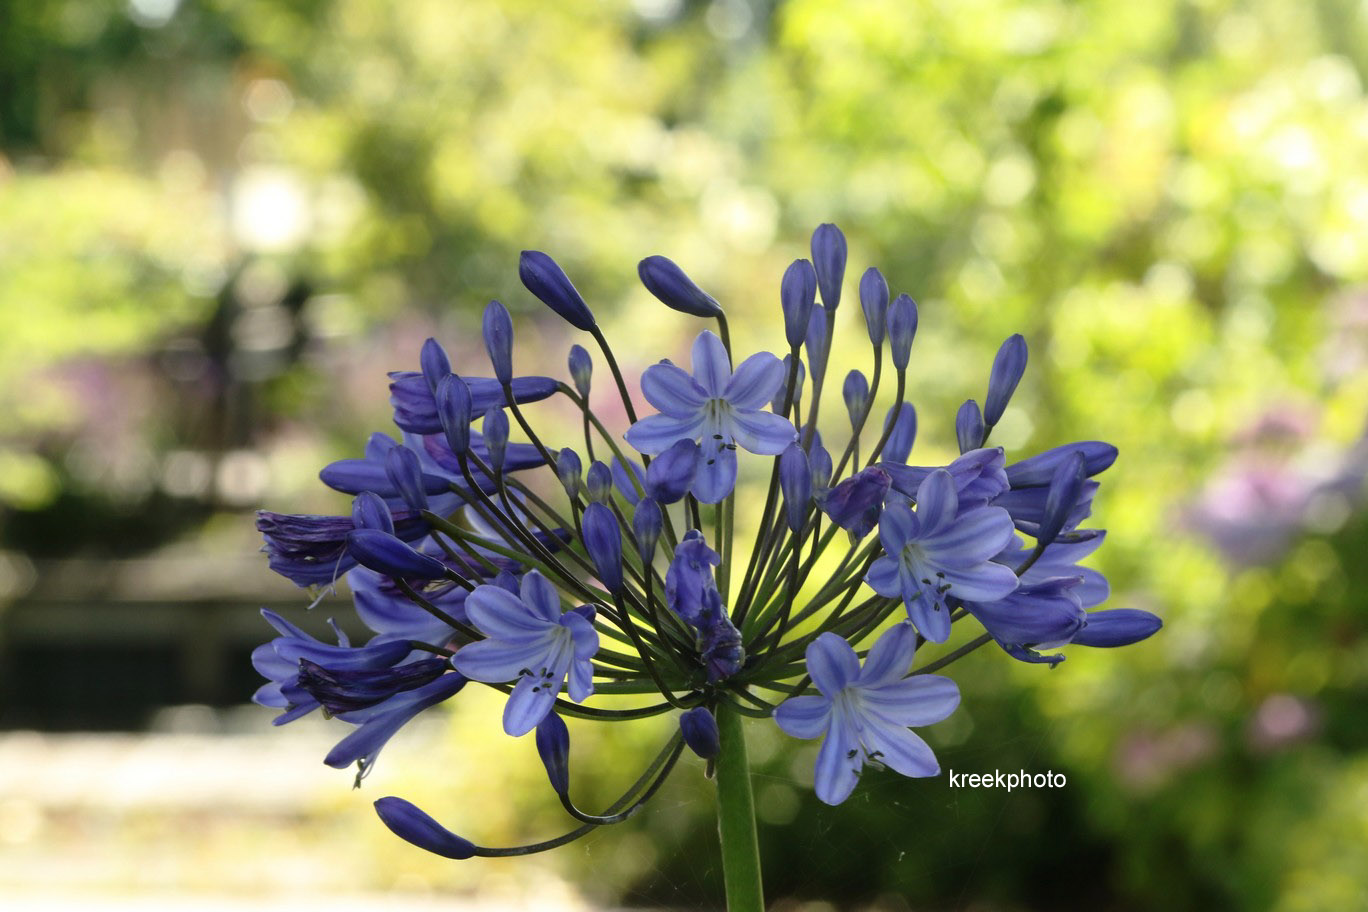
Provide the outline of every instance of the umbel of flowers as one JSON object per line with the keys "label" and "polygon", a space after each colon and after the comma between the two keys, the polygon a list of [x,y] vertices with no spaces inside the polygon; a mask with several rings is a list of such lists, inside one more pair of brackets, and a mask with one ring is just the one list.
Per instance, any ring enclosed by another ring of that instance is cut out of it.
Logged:
{"label": "umbel of flowers", "polygon": [[[1103,530],[1081,528],[1115,447],[1088,440],[1013,459],[989,440],[1027,367],[1027,345],[1019,334],[1005,340],[991,367],[984,401],[966,400],[954,424],[961,455],[945,466],[913,464],[917,414],[904,396],[919,312],[911,296],[892,297],[878,269],[864,271],[857,290],[870,345],[870,375],[854,368],[839,383],[849,431],[819,433],[832,334],[845,283],[846,241],[835,225],[821,225],[812,237],[812,260],[795,260],[780,282],[783,354],[733,352],[724,308],[669,259],[652,255],[638,264],[641,281],[662,304],[701,320],[687,368],[665,359],[647,368],[634,395],[589,307],[561,268],[544,252],[523,252],[519,273],[525,288],[595,344],[631,425],[616,433],[589,406],[594,360],[579,344],[568,352],[569,382],[515,370],[513,321],[498,300],[487,305],[482,328],[488,363],[453,365],[436,339],[424,343],[416,370],[389,375],[397,436],[375,433],[360,458],[337,461],[320,472],[325,485],[353,497],[349,516],[259,514],[270,566],[302,587],[328,587],[345,576],[359,620],[375,634],[366,643],[322,642],[272,612],[263,612],[279,636],[255,650],[254,665],[267,680],[255,697],[286,723],[318,708],[351,726],[325,762],[366,776],[384,746],[410,719],[477,682],[508,694],[501,723],[507,735],[532,739],[573,826],[555,837],[513,847],[485,847],[458,835],[401,797],[377,800],[380,819],[402,839],[448,858],[513,855],[548,850],[634,815],[660,787],[687,747],[716,772],[727,891],[732,908],[758,908],[761,901],[742,718],[765,719],[796,739],[820,739],[814,778],[816,795],[830,805],[845,801],[870,766],[917,778],[938,774],[938,760],[913,729],[945,719],[959,705],[959,688],[939,670],[990,641],[1021,662],[1057,664],[1066,646],[1115,647],[1145,639],[1160,627],[1159,618],[1139,610],[1097,610],[1109,593],[1105,578],[1079,563],[1103,543]],[[567,718],[619,723],[669,712],[678,719],[677,730],[616,803],[593,814],[574,804]],[[582,438],[544,439],[525,406],[556,396],[582,415]],[[769,482],[742,514],[754,518],[747,545],[736,545],[737,474],[743,461]],[[965,625],[982,631],[951,651],[917,665],[923,643],[942,644]],[[637,695],[638,705],[594,706],[595,694]],[[875,414],[876,395],[896,386],[887,413]]]}

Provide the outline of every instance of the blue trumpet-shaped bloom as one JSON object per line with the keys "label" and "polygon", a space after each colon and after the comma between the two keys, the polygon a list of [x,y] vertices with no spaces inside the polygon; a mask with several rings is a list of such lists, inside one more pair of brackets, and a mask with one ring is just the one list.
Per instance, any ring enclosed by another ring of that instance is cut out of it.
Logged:
{"label": "blue trumpet-shaped bloom", "polygon": [[667,361],[651,366],[642,374],[642,393],[661,413],[641,419],[630,427],[625,437],[640,453],[659,455],[682,439],[701,442],[702,461],[693,490],[701,502],[717,503],[733,490],[737,473],[736,447],[764,455],[779,455],[797,435],[791,421],[764,410],[784,380],[783,364],[774,355],[762,352],[749,357],[733,372],[723,342],[710,331],[702,332],[693,346],[693,376]]}
{"label": "blue trumpet-shaped bloom", "polygon": [[959,706],[958,686],[948,678],[932,675],[907,676],[915,654],[916,636],[910,625],[903,623],[888,629],[872,647],[862,667],[851,644],[832,632],[823,633],[807,646],[807,670],[820,694],[790,698],[774,710],[774,720],[783,732],[800,739],[824,738],[816,760],[815,789],[818,798],[829,805],[841,804],[852,792],[866,762],[882,765],[908,777],[929,777],[939,773],[939,765],[930,747],[909,728],[941,722]]}
{"label": "blue trumpet-shaped bloom", "polygon": [[452,665],[465,676],[475,680],[493,683],[517,681],[502,714],[505,732],[516,737],[533,730],[551,710],[558,695],[566,688],[571,699],[580,703],[593,693],[591,660],[599,649],[599,638],[589,619],[577,611],[562,612],[556,589],[535,569],[524,576],[517,596],[493,584],[479,586],[466,598],[466,610],[472,624],[488,638],[462,647],[452,659]]}
{"label": "blue trumpet-shaped bloom", "polygon": [[936,470],[918,487],[916,514],[903,504],[889,504],[879,520],[879,535],[885,554],[873,563],[865,579],[879,595],[902,598],[911,620],[926,639],[937,643],[948,639],[951,628],[947,598],[990,602],[1004,597],[1017,588],[1017,575],[1008,567],[991,561],[1011,540],[1015,532],[1008,512],[996,507],[973,507],[961,513],[953,479],[947,470]]}

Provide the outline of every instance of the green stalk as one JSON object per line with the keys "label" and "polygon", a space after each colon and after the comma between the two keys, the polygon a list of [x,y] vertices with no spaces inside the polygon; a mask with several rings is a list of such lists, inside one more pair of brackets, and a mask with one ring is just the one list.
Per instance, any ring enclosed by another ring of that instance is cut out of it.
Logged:
{"label": "green stalk", "polygon": [[754,807],[742,717],[733,707],[723,703],[716,708],[721,747],[715,762],[717,789],[718,822],[728,912],[763,912],[764,904]]}

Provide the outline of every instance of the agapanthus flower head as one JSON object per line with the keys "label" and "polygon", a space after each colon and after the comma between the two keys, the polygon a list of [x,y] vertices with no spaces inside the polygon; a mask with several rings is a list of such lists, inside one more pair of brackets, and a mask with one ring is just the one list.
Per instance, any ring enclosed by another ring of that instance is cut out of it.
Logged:
{"label": "agapanthus flower head", "polygon": [[[277,725],[320,709],[351,729],[325,756],[326,765],[369,773],[383,747],[419,714],[452,700],[473,680],[501,691],[505,734],[532,738],[551,786],[575,828],[545,841],[504,848],[476,845],[398,796],[375,803],[384,824],[415,846],[452,859],[517,855],[550,849],[633,816],[655,794],[688,748],[716,774],[724,804],[751,787],[737,748],[746,716],[767,716],[792,737],[821,740],[814,778],[818,798],[831,805],[846,800],[870,766],[921,778],[938,772],[937,758],[911,727],[934,724],[956,710],[960,691],[948,678],[927,674],[990,642],[1024,663],[1056,665],[1076,646],[1113,647],[1139,642],[1161,629],[1159,617],[1137,608],[1107,609],[1108,582],[1090,563],[1106,532],[1085,526],[1116,448],[1096,440],[1071,443],[1020,460],[991,438],[1028,364],[1024,338],[1008,337],[993,363],[983,408],[968,400],[953,422],[958,457],[910,461],[919,428],[909,365],[918,323],[917,304],[871,267],[859,278],[860,303],[872,348],[855,364],[828,364],[847,350],[834,339],[848,256],[845,236],[832,224],[812,234],[812,260],[797,260],[784,272],[768,348],[735,363],[723,307],[665,256],[646,257],[637,267],[645,288],[672,310],[718,322],[693,340],[690,371],[664,359],[644,369],[638,389],[656,412],[640,415],[630,379],[579,292],[550,255],[525,250],[517,270],[525,286],[554,312],[595,339],[604,373],[594,399],[615,401],[601,414],[590,401],[593,360],[576,344],[565,359],[571,383],[514,373],[514,320],[497,300],[484,309],[481,336],[493,370],[457,362],[432,338],[417,353],[417,369],[390,373],[390,397],[400,435],[373,434],[359,457],[334,461],[319,473],[325,485],[355,498],[335,515],[257,514],[271,568],[325,599],[343,580],[369,640],[325,642],[267,611],[277,635],[252,655],[265,682],[254,699],[279,711]],[[573,803],[566,718],[622,722],[664,713],[677,714],[677,727],[634,785],[600,815]],[[574,413],[569,439],[553,439],[530,404],[555,396]],[[980,634],[955,647],[936,647],[967,626]],[[922,641],[939,654],[913,668]]]}

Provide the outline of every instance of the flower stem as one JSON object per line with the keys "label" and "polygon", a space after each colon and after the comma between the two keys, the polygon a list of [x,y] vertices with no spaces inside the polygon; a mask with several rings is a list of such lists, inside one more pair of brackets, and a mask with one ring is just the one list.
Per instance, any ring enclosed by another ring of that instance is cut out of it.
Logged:
{"label": "flower stem", "polygon": [[723,702],[716,710],[720,739],[720,751],[716,759],[718,822],[728,912],[763,912],[764,906],[754,808],[742,715]]}

